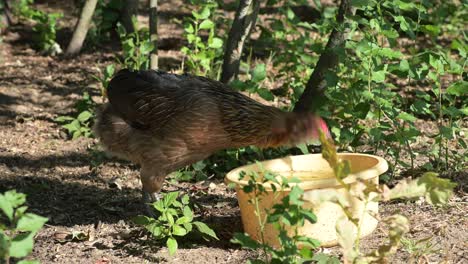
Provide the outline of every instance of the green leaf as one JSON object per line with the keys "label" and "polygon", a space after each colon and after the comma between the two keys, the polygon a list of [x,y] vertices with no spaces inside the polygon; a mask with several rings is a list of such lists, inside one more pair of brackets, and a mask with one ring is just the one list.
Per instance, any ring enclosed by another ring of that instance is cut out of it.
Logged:
{"label": "green leaf", "polygon": [[242,247],[252,249],[257,249],[261,247],[259,243],[253,239],[248,235],[244,233],[235,233],[233,239],[231,239],[231,242],[236,244],[240,244]]}
{"label": "green leaf", "polygon": [[84,111],[82,112],[78,115],[77,120],[78,120],[83,123],[84,122],[90,119],[93,115],[91,112],[87,111]]}
{"label": "green leaf", "polygon": [[74,120],[75,118],[68,116],[60,116],[54,119],[56,122],[60,122],[60,123],[68,121]]}
{"label": "green leaf", "polygon": [[302,204],[302,201],[300,199],[302,195],[304,192],[302,189],[297,186],[293,186],[291,189],[291,190],[288,195],[289,197],[289,201],[291,204],[300,205]]}
{"label": "green leaf", "polygon": [[452,95],[459,96],[464,96],[468,95],[468,82],[463,80],[461,80],[451,84],[447,89],[447,93]]}
{"label": "green leaf", "polygon": [[199,26],[200,29],[212,29],[214,27],[214,23],[209,19],[207,19],[203,21],[202,22]]}
{"label": "green leaf", "polygon": [[18,262],[16,263],[18,264],[40,264],[40,262],[36,260],[22,260]]}
{"label": "green leaf", "polygon": [[17,226],[17,230],[22,231],[26,231],[35,232],[39,231],[48,220],[47,218],[30,213],[25,213],[18,221]]}
{"label": "green leaf", "polygon": [[270,92],[271,91],[265,88],[259,88],[258,90],[257,88],[257,93],[264,99],[269,101],[273,101],[274,99],[274,95]]}
{"label": "green leaf", "polygon": [[175,223],[175,224],[180,225],[180,224],[189,223],[190,221],[190,219],[188,217],[184,216],[179,218],[178,218]]}
{"label": "green leaf", "polygon": [[132,222],[133,222],[138,225],[142,225],[145,226],[152,222],[153,219],[143,215],[139,215],[137,216],[132,218]]}
{"label": "green leaf", "polygon": [[174,225],[172,228],[172,234],[178,236],[185,236],[187,234],[187,230],[185,230],[182,226],[178,225]]}
{"label": "green leaf", "polygon": [[379,50],[378,48],[377,54],[384,57],[392,59],[395,58],[401,58],[403,55],[400,51],[391,49],[392,48],[380,48]]}
{"label": "green leaf", "polygon": [[168,246],[169,254],[171,255],[175,254],[176,250],[177,252],[178,245],[177,241],[174,238],[170,237],[169,237],[166,242],[167,248]]}
{"label": "green leaf", "polygon": [[179,192],[175,191],[177,192],[171,192],[166,194],[163,199],[163,203],[165,207],[169,207],[177,198],[179,194]]}
{"label": "green leaf", "polygon": [[190,207],[186,206],[183,209],[183,214],[189,221],[190,223],[193,219],[193,212]]}
{"label": "green leaf", "polygon": [[189,204],[189,196],[186,194],[182,196],[181,200],[182,204],[187,205]]}
{"label": "green leaf", "polygon": [[416,117],[411,114],[410,114],[406,112],[402,111],[397,117],[398,118],[405,121],[412,122],[416,121],[417,119]]}
{"label": "green leaf", "polygon": [[384,70],[380,70],[382,71],[374,71],[372,74],[372,80],[376,82],[377,83],[383,83],[385,80],[386,75],[386,71]]}
{"label": "green leaf", "polygon": [[222,39],[215,37],[214,37],[209,45],[209,47],[214,49],[218,49],[222,47],[223,43]]}
{"label": "green leaf", "polygon": [[263,63],[259,64],[257,64],[257,65],[254,70],[253,70],[251,74],[252,76],[252,80],[255,84],[256,83],[263,81],[266,77],[266,65]]}
{"label": "green leaf", "polygon": [[25,203],[26,199],[26,195],[21,193],[17,193],[16,190],[11,190],[4,193],[5,194],[0,194],[0,208],[3,212],[9,219],[11,222],[13,219],[14,209]]}
{"label": "green leaf", "polygon": [[340,264],[340,263],[339,259],[335,256],[331,255],[328,255],[324,253],[317,253],[316,255],[315,253],[312,259],[314,261],[316,261],[316,264]]}
{"label": "green leaf", "polygon": [[34,240],[33,240],[35,233],[31,232],[27,233],[23,233],[18,235],[11,240],[11,244],[9,250],[9,255],[12,257],[20,258],[25,257],[32,252],[33,247],[34,243]]}
{"label": "green leaf", "polygon": [[216,239],[217,240],[219,240],[214,231],[210,228],[204,223],[198,221],[196,221],[192,223],[198,230],[200,232]]}

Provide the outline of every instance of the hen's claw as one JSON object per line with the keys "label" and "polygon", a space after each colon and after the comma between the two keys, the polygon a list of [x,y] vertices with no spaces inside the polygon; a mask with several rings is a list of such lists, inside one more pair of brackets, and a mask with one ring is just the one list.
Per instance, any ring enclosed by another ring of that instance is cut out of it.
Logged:
{"label": "hen's claw", "polygon": [[146,212],[150,217],[157,218],[157,216],[155,210],[152,205],[152,203],[153,203],[160,200],[162,197],[163,196],[159,193],[150,193],[143,191],[143,201],[145,205]]}

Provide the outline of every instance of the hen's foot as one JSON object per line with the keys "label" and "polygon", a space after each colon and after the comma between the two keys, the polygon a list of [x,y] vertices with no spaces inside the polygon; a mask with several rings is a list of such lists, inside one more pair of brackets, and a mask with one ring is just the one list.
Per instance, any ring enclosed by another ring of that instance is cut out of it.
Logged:
{"label": "hen's foot", "polygon": [[157,215],[155,210],[151,203],[153,203],[160,200],[162,197],[163,196],[159,193],[150,193],[143,191],[143,201],[145,205],[146,212],[148,216],[153,218],[157,218],[158,215]]}

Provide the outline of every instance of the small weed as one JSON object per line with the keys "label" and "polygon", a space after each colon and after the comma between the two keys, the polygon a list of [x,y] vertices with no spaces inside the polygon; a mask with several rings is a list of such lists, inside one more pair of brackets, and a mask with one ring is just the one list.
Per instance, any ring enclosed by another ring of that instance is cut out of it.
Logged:
{"label": "small weed", "polygon": [[176,237],[183,237],[192,232],[194,227],[206,239],[211,238],[218,239],[214,231],[204,223],[199,221],[194,221],[194,214],[189,205],[189,197],[186,193],[178,201],[179,192],[171,192],[166,194],[162,199],[153,203],[152,205],[159,216],[156,219],[154,218],[141,215],[136,217],[133,219],[134,223],[144,226],[156,240],[165,240],[167,246],[170,254],[172,255],[177,251],[178,245]]}
{"label": "small weed", "polygon": [[33,36],[34,46],[39,50],[47,54],[53,55],[63,53],[60,47],[56,41],[56,30],[57,20],[63,16],[62,14],[58,13],[47,13],[40,10],[33,9],[29,6],[33,3],[33,0],[20,0],[15,5],[13,9],[16,14],[21,17],[28,20],[32,20],[34,22],[33,31],[35,32]]}
{"label": "small weed", "polygon": [[117,31],[119,35],[123,51],[123,59],[120,63],[123,67],[132,70],[145,70],[149,69],[149,54],[154,48],[149,36],[149,32],[148,28],[144,27],[140,29],[138,27],[138,22],[136,17],[132,17],[133,27],[137,30],[131,33],[127,33],[124,27],[119,23],[117,25]]}
{"label": "small weed", "polygon": [[60,116],[55,119],[56,122],[63,124],[62,127],[66,129],[69,135],[74,139],[81,137],[92,137],[92,131],[91,129],[95,114],[94,111],[96,104],[91,97],[89,93],[85,92],[82,98],[75,106],[76,112],[78,113],[76,117],[70,116]]}
{"label": "small weed", "polygon": [[[49,219],[25,211],[29,208],[23,204],[26,202],[26,194],[18,193],[14,190],[10,190],[0,195],[0,218],[0,263],[10,263],[11,258],[20,259],[25,258],[31,253],[34,246],[34,238],[38,232]],[[36,261],[22,260],[18,262],[18,264],[25,264],[40,263]]]}
{"label": "small weed", "polygon": [[420,263],[419,261],[420,259],[428,256],[428,255],[440,252],[440,250],[435,249],[436,245],[432,242],[432,237],[429,237],[417,240],[411,239],[406,237],[402,237],[400,241],[402,245],[404,250],[408,252],[411,256],[409,262],[410,263]]}
{"label": "small weed", "polygon": [[[185,63],[189,72],[198,75],[210,77],[214,79],[218,79],[219,72],[222,53],[223,40],[221,38],[215,37],[215,24],[213,16],[217,6],[216,2],[211,1],[202,2],[200,9],[196,11],[192,11],[192,17],[185,23],[184,28],[185,36],[189,45],[180,49],[185,56]],[[205,32],[209,33],[206,42],[203,41],[201,34]],[[182,66],[182,70],[184,70],[184,63]]]}
{"label": "small weed", "polygon": [[[243,247],[253,249],[261,249],[263,252],[262,260],[258,259],[248,263],[303,263],[314,259],[313,250],[319,246],[319,241],[305,236],[299,235],[297,230],[304,225],[307,220],[312,223],[316,223],[316,217],[314,213],[302,207],[304,202],[300,199],[303,193],[302,189],[296,185],[290,186],[290,183],[298,183],[297,179],[288,179],[267,171],[263,171],[260,175],[254,172],[249,174],[248,185],[243,187],[243,191],[247,193],[251,193],[252,197],[249,201],[255,209],[255,213],[260,229],[260,240],[256,241],[246,234],[237,232],[231,242],[239,244]],[[278,231],[279,247],[275,248],[267,244],[264,237],[265,229],[267,224],[272,225]],[[280,201],[270,209],[263,212],[260,208],[260,203],[268,193],[273,193],[273,201]],[[287,195],[279,199],[286,188],[291,188]],[[271,191],[265,188],[265,183],[271,184]],[[245,178],[246,174],[242,173],[239,178]]]}

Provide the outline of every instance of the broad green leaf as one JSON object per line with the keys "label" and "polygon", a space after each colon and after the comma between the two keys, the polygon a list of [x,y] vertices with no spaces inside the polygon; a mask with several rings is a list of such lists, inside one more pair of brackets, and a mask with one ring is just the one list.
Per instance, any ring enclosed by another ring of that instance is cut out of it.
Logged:
{"label": "broad green leaf", "polygon": [[27,233],[23,233],[18,235],[11,240],[11,244],[9,250],[9,255],[12,257],[20,258],[25,257],[32,252],[33,247],[34,243],[34,240],[33,240],[35,233],[31,232]]}
{"label": "broad green leaf", "polygon": [[209,45],[209,47],[214,49],[218,49],[222,47],[223,43],[222,39],[215,37],[214,37]]}
{"label": "broad green leaf", "polygon": [[48,220],[47,218],[30,213],[25,213],[18,221],[17,226],[17,230],[22,231],[26,231],[35,232],[39,231]]}
{"label": "broad green leaf", "polygon": [[14,209],[25,203],[26,199],[26,195],[21,193],[17,193],[16,190],[11,190],[4,193],[5,194],[0,194],[0,208],[9,219],[11,222],[13,219]]}
{"label": "broad green leaf", "polygon": [[90,119],[93,115],[91,112],[88,111],[84,111],[80,113],[77,118],[80,122],[84,122]]}
{"label": "broad green leaf", "polygon": [[186,206],[183,209],[183,214],[189,221],[189,222],[193,220],[193,212],[190,207]]}
{"label": "broad green leaf", "polygon": [[386,73],[385,69],[380,71],[374,71],[372,74],[372,80],[376,82],[377,83],[381,83],[385,81]]}
{"label": "broad green leaf", "polygon": [[200,232],[216,239],[217,240],[219,240],[214,231],[210,228],[204,223],[197,221],[196,221],[192,223],[197,229]]}
{"label": "broad green leaf", "polygon": [[252,249],[257,249],[261,247],[259,243],[253,239],[248,235],[244,233],[235,233],[233,239],[231,239],[231,242],[236,244],[240,244],[242,247]]}
{"label": "broad green leaf", "polygon": [[132,221],[136,224],[141,225],[145,225],[143,226],[150,224],[153,219],[150,218],[146,216],[142,215],[138,215],[138,216],[132,218]]}
{"label": "broad green leaf", "polygon": [[410,122],[413,122],[418,119],[417,118],[413,116],[413,115],[403,111],[399,114],[398,114],[397,118],[398,118],[402,120]]}
{"label": "broad green leaf", "polygon": [[384,57],[392,59],[397,58],[401,58],[403,55],[400,51],[391,49],[392,48],[380,48],[379,50],[378,48],[377,54]]}
{"label": "broad green leaf", "polygon": [[189,204],[189,196],[186,194],[182,196],[181,200],[182,204],[186,205]]}
{"label": "broad green leaf", "polygon": [[171,192],[169,193],[168,193],[164,196],[163,201],[164,206],[167,207],[171,206],[172,204],[177,198],[179,194],[179,192]]}
{"label": "broad green leaf", "polygon": [[452,83],[447,89],[447,93],[452,95],[459,96],[467,96],[468,94],[468,82],[466,81],[462,80]]}
{"label": "broad green leaf", "polygon": [[292,204],[294,204],[301,205],[302,203],[300,200],[301,196],[304,192],[302,189],[297,186],[293,186],[295,187],[292,187],[290,193],[288,194],[289,198],[289,202]]}
{"label": "broad green leaf", "polygon": [[273,101],[274,100],[274,96],[268,89],[264,88],[259,88],[257,91],[258,94],[264,99],[269,101]]}
{"label": "broad green leaf", "polygon": [[251,74],[252,76],[252,80],[255,84],[256,83],[263,81],[266,77],[266,65],[263,63],[259,64],[257,64],[257,65],[254,70],[253,70]]}
{"label": "broad green leaf", "polygon": [[186,230],[181,226],[176,224],[172,227],[173,231],[172,229],[172,234],[178,236],[185,236],[187,234],[187,230]]}
{"label": "broad green leaf", "polygon": [[174,238],[170,237],[169,237],[166,242],[167,248],[168,246],[169,253],[170,255],[174,255],[177,250],[178,246],[178,245],[177,241]]}
{"label": "broad green leaf", "polygon": [[199,26],[200,29],[212,29],[214,27],[214,23],[209,19],[207,19],[203,21],[202,22]]}
{"label": "broad green leaf", "polygon": [[183,224],[185,223],[189,223],[190,221],[190,219],[188,217],[184,216],[179,218],[178,218],[175,223],[177,225]]}

